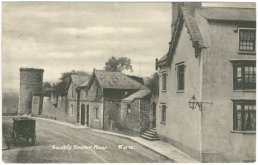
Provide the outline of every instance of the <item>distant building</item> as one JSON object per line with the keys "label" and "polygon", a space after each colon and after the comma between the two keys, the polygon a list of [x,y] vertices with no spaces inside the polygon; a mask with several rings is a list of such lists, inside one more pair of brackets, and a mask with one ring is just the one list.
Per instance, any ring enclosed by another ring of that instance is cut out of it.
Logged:
{"label": "distant building", "polygon": [[89,112],[89,126],[94,128],[101,129],[119,129],[121,121],[120,115],[121,105],[121,100],[131,94],[141,89],[148,89],[140,83],[133,79],[120,72],[114,72],[99,70],[94,70],[92,74],[88,84],[87,97],[87,103],[86,107],[88,108],[87,112]]}
{"label": "distant building", "polygon": [[143,89],[145,90],[140,90],[134,93],[123,99],[122,98],[121,105],[121,126],[124,129],[128,130],[128,132],[132,134],[139,135],[148,129],[149,129],[150,125],[150,118],[151,102],[150,104],[151,96],[151,91],[147,89]]}
{"label": "distant building", "polygon": [[76,124],[77,123],[79,124],[81,120],[80,105],[80,85],[83,84],[88,81],[88,80],[90,76],[86,76],[74,74],[72,74],[67,81],[64,81],[60,83],[54,89],[41,92],[34,93],[33,96],[32,115],[41,115],[50,118],[62,121],[64,121]]}
{"label": "distant building", "polygon": [[171,29],[172,35],[169,50],[167,54],[159,59],[156,64],[160,77],[160,82],[159,101],[157,107],[157,131],[160,138],[194,157],[202,162],[244,162],[255,161],[256,155],[256,14],[255,9],[229,8],[203,8],[200,3],[173,3],[172,16],[172,24]]}

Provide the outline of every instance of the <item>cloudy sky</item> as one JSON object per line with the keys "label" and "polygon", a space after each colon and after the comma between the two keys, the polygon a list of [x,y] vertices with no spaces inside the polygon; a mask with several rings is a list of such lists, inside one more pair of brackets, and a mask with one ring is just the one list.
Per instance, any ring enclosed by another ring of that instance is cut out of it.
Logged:
{"label": "cloudy sky", "polygon": [[99,69],[103,69],[105,62],[112,56],[131,58],[134,71],[132,74],[144,76],[149,76],[155,72],[155,58],[163,56],[168,50],[168,43],[170,39],[171,7],[171,3],[86,3],[80,2],[74,3],[48,2],[50,3],[30,2],[5,2],[3,5],[2,29],[3,27],[2,40],[2,67],[3,91],[19,89],[19,67],[32,67],[44,69],[44,81],[48,81],[52,82],[57,81],[63,71],[80,70],[92,72],[94,68]]}
{"label": "cloudy sky", "polygon": [[3,41],[2,53],[3,89],[19,89],[19,67],[29,67],[44,68],[44,81],[56,81],[62,72],[74,70],[82,70],[92,72],[94,68],[99,69],[103,69],[105,62],[112,56],[131,58],[135,76],[136,75],[148,76],[155,72],[155,58],[164,55],[168,49],[168,44],[170,37],[171,11],[171,3],[165,3],[81,3],[38,3],[18,3],[11,2],[3,4],[3,33],[2,37]]}

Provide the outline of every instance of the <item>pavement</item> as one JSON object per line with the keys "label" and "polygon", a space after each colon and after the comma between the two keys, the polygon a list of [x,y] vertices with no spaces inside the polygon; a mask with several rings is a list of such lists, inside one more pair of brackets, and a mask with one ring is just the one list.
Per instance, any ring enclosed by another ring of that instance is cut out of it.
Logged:
{"label": "pavement", "polygon": [[133,137],[125,135],[107,131],[99,130],[92,129],[91,131],[98,132],[111,135],[117,136],[129,139],[138,143],[144,146],[149,149],[153,150],[153,151],[158,153],[172,160],[177,163],[200,163],[200,162],[188,155],[184,153],[178,149],[167,143],[159,140],[160,141],[149,141],[144,139],[140,137]]}
{"label": "pavement", "polygon": [[[110,135],[118,137],[127,139],[137,143],[141,145],[146,148],[151,150],[158,154],[159,154],[169,159],[173,162],[182,163],[199,163],[197,160],[186,154],[169,144],[165,142],[158,140],[160,141],[149,141],[140,137],[134,137],[126,135],[108,131],[98,130],[89,128],[85,126],[77,125],[69,123],[58,121],[50,119],[37,117],[36,119],[48,122],[51,122],[75,129],[84,129],[86,128],[92,132],[100,133],[103,134]],[[6,146],[4,140],[3,142],[3,147]]]}

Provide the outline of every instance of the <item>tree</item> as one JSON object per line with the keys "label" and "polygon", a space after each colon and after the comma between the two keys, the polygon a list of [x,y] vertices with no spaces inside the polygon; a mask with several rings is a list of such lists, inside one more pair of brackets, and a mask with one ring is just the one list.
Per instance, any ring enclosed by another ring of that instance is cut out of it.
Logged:
{"label": "tree", "polygon": [[159,94],[159,76],[157,72],[155,72],[151,77],[149,84],[147,86],[151,91],[153,95],[158,96]]}
{"label": "tree", "polygon": [[52,87],[51,83],[47,82],[43,82],[43,91],[46,91],[47,89],[51,89]]}
{"label": "tree", "polygon": [[91,75],[87,72],[83,71],[77,71],[71,70],[73,71],[67,72],[62,73],[60,78],[58,78],[62,81],[68,81],[71,75],[74,74],[81,75],[82,76],[86,76]]}
{"label": "tree", "polygon": [[65,87],[70,80],[72,74],[78,74],[76,75],[86,76],[91,75],[87,72],[83,71],[77,71],[71,70],[73,71],[67,72],[62,73],[60,78],[58,79],[61,80],[61,81],[53,85],[54,93],[54,94],[58,95],[57,94],[65,92],[66,91],[63,91]]}
{"label": "tree", "polygon": [[105,69],[106,71],[110,71],[114,72],[116,71],[120,72],[124,70],[130,70],[131,72],[133,71],[131,63],[131,59],[130,59],[126,57],[116,57],[112,56],[105,64],[104,70]]}

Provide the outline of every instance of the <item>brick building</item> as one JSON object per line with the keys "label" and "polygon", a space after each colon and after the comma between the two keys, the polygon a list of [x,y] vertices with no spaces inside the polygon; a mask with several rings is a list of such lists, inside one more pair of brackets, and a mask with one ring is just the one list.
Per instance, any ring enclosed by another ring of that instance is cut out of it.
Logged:
{"label": "brick building", "polygon": [[200,3],[173,3],[172,12],[171,40],[169,50],[167,54],[155,62],[160,76],[160,82],[159,101],[157,107],[157,131],[160,138],[194,157],[202,162],[238,162],[255,161],[256,127],[256,28],[256,14],[255,9],[239,8],[212,8],[202,7]]}

